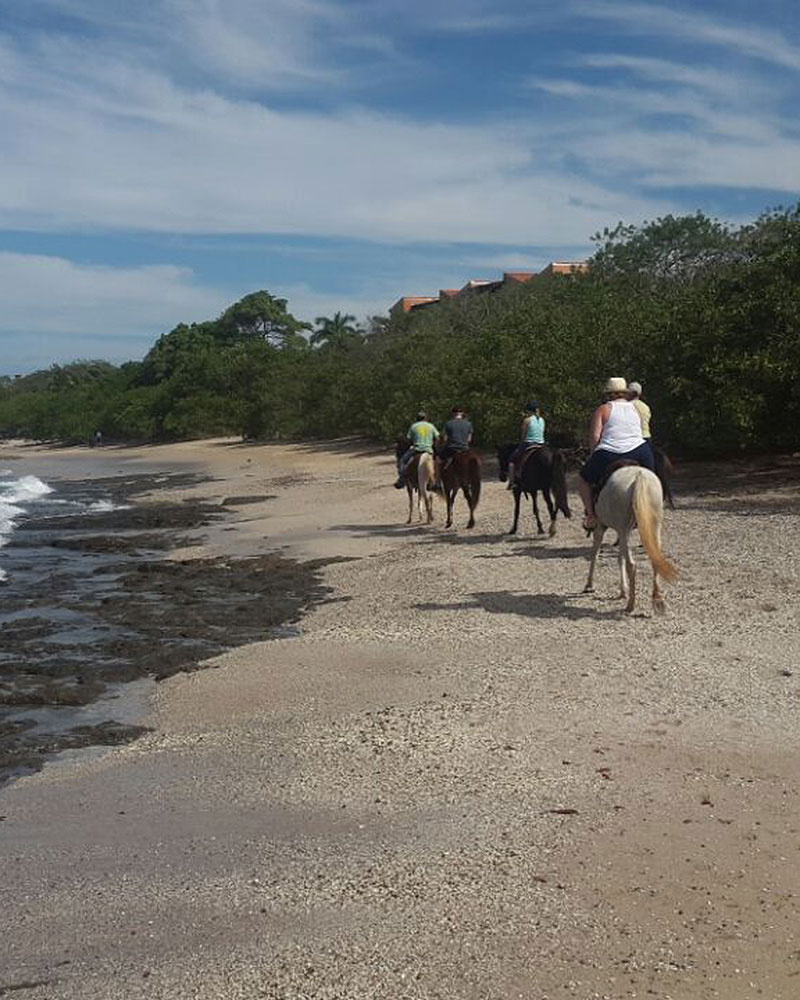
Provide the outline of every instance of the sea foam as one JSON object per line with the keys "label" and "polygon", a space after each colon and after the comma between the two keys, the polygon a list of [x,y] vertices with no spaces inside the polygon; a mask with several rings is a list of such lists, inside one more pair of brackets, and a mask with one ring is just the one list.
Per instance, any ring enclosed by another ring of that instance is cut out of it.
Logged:
{"label": "sea foam", "polygon": [[[0,547],[4,545],[14,528],[16,519],[25,512],[25,504],[31,501],[36,500],[52,492],[52,488],[35,476],[29,475],[14,479],[0,479]],[[0,567],[0,583],[6,579],[6,572]]]}

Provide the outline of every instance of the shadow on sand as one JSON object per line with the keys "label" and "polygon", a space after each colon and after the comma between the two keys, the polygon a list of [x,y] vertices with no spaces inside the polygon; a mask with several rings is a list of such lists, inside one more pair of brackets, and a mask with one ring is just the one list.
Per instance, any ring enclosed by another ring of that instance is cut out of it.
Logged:
{"label": "shadow on sand", "polygon": [[580,606],[571,602],[587,598],[583,595],[541,594],[534,595],[510,591],[495,591],[493,592],[476,592],[471,595],[472,600],[447,603],[428,602],[414,605],[415,609],[422,611],[457,610],[470,610],[481,609],[491,613],[517,615],[522,617],[538,619],[567,619],[618,620],[624,617],[622,607],[604,611],[589,607]]}

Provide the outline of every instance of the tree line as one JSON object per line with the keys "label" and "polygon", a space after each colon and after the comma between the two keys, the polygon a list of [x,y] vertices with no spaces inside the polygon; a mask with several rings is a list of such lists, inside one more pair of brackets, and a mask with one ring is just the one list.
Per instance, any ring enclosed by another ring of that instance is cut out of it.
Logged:
{"label": "tree line", "polygon": [[609,374],[639,380],[654,412],[654,436],[666,446],[686,455],[727,455],[743,451],[794,449],[800,434],[800,208],[767,212],[751,223],[735,228],[703,215],[668,216],[637,226],[621,225],[595,235],[596,250],[584,275],[541,277],[491,294],[469,293],[408,314],[373,318],[363,327],[346,314],[318,318],[315,329],[291,316],[286,301],[261,290],[246,296],[212,321],[179,325],[158,339],[142,361],[115,366],[101,361],[80,361],[0,382],[0,435],[81,442],[100,430],[106,440],[159,441],[235,433],[249,439],[319,438],[358,433],[389,442],[401,434],[422,405],[435,420],[444,420],[455,402],[467,408],[477,429],[477,443],[484,446],[516,437],[522,404],[532,396],[541,403],[553,442],[567,446],[584,440],[588,417]]}

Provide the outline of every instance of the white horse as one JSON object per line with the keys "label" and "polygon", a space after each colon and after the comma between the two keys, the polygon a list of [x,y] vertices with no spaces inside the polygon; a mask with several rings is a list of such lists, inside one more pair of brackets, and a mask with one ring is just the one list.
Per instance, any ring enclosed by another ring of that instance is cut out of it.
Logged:
{"label": "white horse", "polygon": [[663,613],[665,605],[658,583],[659,574],[669,581],[677,577],[677,570],[661,551],[661,529],[663,510],[663,494],[660,481],[654,473],[640,466],[625,466],[612,473],[602,489],[595,505],[597,523],[594,531],[589,573],[584,592],[593,592],[593,578],[598,554],[606,528],[611,528],[617,532],[619,540],[618,554],[621,582],[621,598],[628,598],[625,612],[634,611],[635,595],[636,565],[630,546],[630,535],[633,528],[638,527],[640,539],[653,567],[653,582],[652,601],[654,613]]}
{"label": "white horse", "polygon": [[430,453],[422,452],[417,461],[413,459],[405,473],[405,481],[408,494],[409,510],[407,524],[411,524],[413,517],[413,500],[414,492],[417,491],[418,520],[423,521],[423,503],[425,507],[428,525],[433,522],[433,493],[428,491],[427,486],[435,477],[435,469],[433,457]]}

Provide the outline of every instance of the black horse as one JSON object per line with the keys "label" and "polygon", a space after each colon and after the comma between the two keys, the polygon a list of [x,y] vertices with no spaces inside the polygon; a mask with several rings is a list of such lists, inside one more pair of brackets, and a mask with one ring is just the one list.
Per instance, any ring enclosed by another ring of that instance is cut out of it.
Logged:
{"label": "black horse", "polygon": [[656,475],[661,482],[665,505],[671,509],[675,508],[674,499],[671,486],[671,481],[674,471],[672,463],[670,459],[662,448],[653,445],[653,451]]}
{"label": "black horse", "polygon": [[[518,526],[520,506],[520,498],[523,493],[532,498],[533,511],[539,535],[544,533],[537,506],[537,492],[542,493],[550,518],[549,536],[556,535],[556,515],[560,510],[566,518],[572,517],[568,503],[566,483],[566,461],[561,451],[545,445],[530,451],[514,481],[514,522],[508,534],[515,534]],[[517,445],[510,444],[497,447],[500,482],[506,482],[508,475],[509,460]]]}

